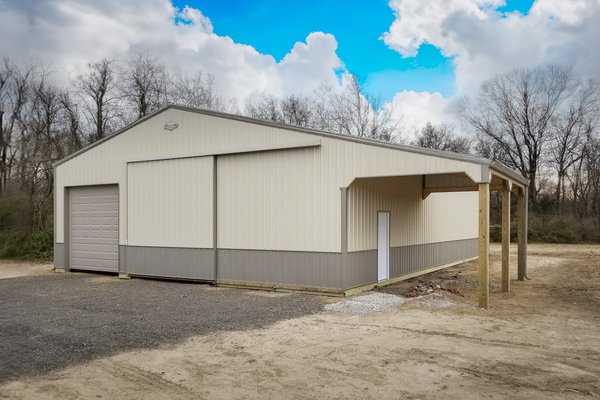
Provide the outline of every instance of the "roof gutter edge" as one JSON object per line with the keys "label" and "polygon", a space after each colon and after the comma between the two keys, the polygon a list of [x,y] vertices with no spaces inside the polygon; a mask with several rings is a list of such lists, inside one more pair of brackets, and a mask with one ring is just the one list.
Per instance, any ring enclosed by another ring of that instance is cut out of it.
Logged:
{"label": "roof gutter edge", "polygon": [[526,187],[529,187],[528,180],[516,171],[508,167],[502,163],[498,161],[490,160],[489,166],[491,169],[495,169],[511,178],[512,179]]}

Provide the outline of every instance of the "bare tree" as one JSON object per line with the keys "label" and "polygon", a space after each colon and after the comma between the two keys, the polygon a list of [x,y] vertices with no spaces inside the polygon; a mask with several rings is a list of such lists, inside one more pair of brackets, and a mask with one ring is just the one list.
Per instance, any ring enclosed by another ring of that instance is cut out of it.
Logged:
{"label": "bare tree", "polygon": [[456,136],[453,129],[450,125],[444,124],[436,126],[428,122],[425,127],[421,130],[413,144],[420,147],[428,148],[458,153],[469,154],[471,147],[471,142],[468,138]]}
{"label": "bare tree", "polygon": [[246,104],[246,114],[253,118],[265,120],[267,121],[283,123],[284,121],[284,117],[281,111],[279,101],[276,97],[265,94],[264,94],[252,101],[248,101]]}
{"label": "bare tree", "polygon": [[78,150],[83,147],[79,109],[77,104],[73,100],[71,94],[68,90],[63,90],[60,94],[60,100],[62,108],[62,116],[61,121],[63,125],[63,129],[67,132],[66,138],[65,149],[68,154]]}
{"label": "bare tree", "polygon": [[225,104],[222,98],[218,94],[215,87],[215,78],[210,74],[204,74],[201,70],[190,75],[177,71],[172,77],[170,85],[169,94],[168,98],[170,103],[210,110],[221,111],[225,109]]}
{"label": "bare tree", "polygon": [[565,175],[571,189],[571,193],[573,198],[573,211],[578,218],[579,226],[583,225],[583,220],[588,211],[590,199],[593,191],[592,187],[594,179],[593,174],[595,170],[595,163],[592,157],[598,155],[595,143],[591,140],[582,147],[582,155],[572,166],[571,174]]}
{"label": "bare tree", "polygon": [[309,99],[305,97],[299,97],[294,95],[290,95],[280,100],[281,117],[283,122],[290,125],[303,126],[311,126],[313,111]]}
{"label": "bare tree", "polygon": [[392,109],[388,104],[382,105],[380,100],[374,100],[365,93],[364,86],[356,76],[352,75],[343,90],[337,90],[329,86],[322,85],[309,97],[302,97],[291,95],[280,99],[271,95],[264,94],[246,103],[246,114],[254,118],[313,128],[318,130],[386,141],[398,140],[399,128],[399,122],[393,117]]}
{"label": "bare tree", "polygon": [[60,91],[53,85],[48,83],[48,78],[46,73],[42,72],[36,81],[33,86],[33,92],[30,127],[30,133],[38,136],[36,141],[43,147],[43,151],[47,157],[48,161],[52,161],[53,155],[57,158],[61,158],[65,156],[57,129],[57,124],[62,108],[62,103],[60,97]]}
{"label": "bare tree", "polygon": [[579,85],[577,90],[562,111],[552,118],[551,125],[554,132],[553,143],[551,149],[552,161],[556,169],[557,179],[555,195],[557,203],[562,206],[565,196],[565,182],[569,169],[584,157],[585,151],[584,147],[595,128],[600,117],[599,103],[600,97],[600,88],[597,83],[590,81]]}
{"label": "bare tree", "polygon": [[0,72],[0,194],[6,186],[8,169],[6,163],[8,148],[10,145],[11,137],[8,127],[5,128],[4,116],[8,111],[11,105],[9,101],[10,97],[9,93],[12,89],[11,85],[14,73],[13,69],[8,59],[4,59],[4,64]]}
{"label": "bare tree", "polygon": [[321,84],[312,94],[309,99],[314,110],[311,120],[310,127],[318,130],[338,133],[339,129],[335,125],[333,120],[332,103],[331,99],[334,95],[334,88],[325,84]]}
{"label": "bare tree", "polygon": [[[596,232],[596,240],[600,240],[600,140],[596,137],[591,137],[586,145],[584,153],[584,158],[587,180],[587,188],[589,192],[589,211],[593,218]],[[581,203],[577,208],[584,208]],[[588,202],[584,200],[583,204],[588,204]]]}
{"label": "bare tree", "polygon": [[334,93],[331,99],[332,106],[331,109],[333,121],[337,131],[349,135],[361,137],[370,137],[370,121],[371,107],[364,93],[365,89],[364,85],[356,75],[351,75],[347,83],[342,92],[338,94]]}
{"label": "bare tree", "polygon": [[383,104],[380,98],[376,99],[371,99],[370,102],[372,108],[372,112],[370,124],[370,138],[376,139],[388,142],[396,142],[401,141],[400,135],[401,133],[400,125],[401,121],[396,118],[393,114],[393,109],[391,104]]}
{"label": "bare tree", "polygon": [[23,131],[26,105],[30,98],[31,86],[31,78],[35,71],[35,67],[30,67],[23,71],[13,64],[6,58],[0,71],[0,194],[6,189],[12,174],[16,155],[22,152],[17,141],[21,139],[16,136]]}
{"label": "bare tree", "polygon": [[473,104],[467,101],[464,103],[463,116],[466,122],[472,126],[476,133],[484,137],[488,137],[497,143],[503,150],[501,154],[505,157],[502,161],[515,168],[529,179],[531,204],[536,204],[538,192],[537,178],[548,143],[552,138],[552,129],[551,122],[564,101],[571,93],[573,81],[571,69],[552,65],[530,69],[519,69],[503,75],[498,75],[483,84],[477,101]]}
{"label": "bare tree", "polygon": [[344,86],[341,90],[322,84],[307,100],[312,110],[309,126],[314,129],[360,137],[389,141],[399,141],[400,123],[393,115],[393,110],[389,104],[383,104],[380,99],[373,98],[367,94],[365,86],[356,75],[349,75]]}
{"label": "bare tree", "polygon": [[168,103],[168,76],[165,66],[158,61],[154,56],[147,52],[143,52],[134,55],[127,61],[122,84],[120,88],[123,98],[134,111],[136,115],[135,119],[139,119],[159,109]]}
{"label": "bare tree", "polygon": [[101,139],[113,131],[119,111],[120,95],[117,85],[116,61],[112,60],[104,59],[99,62],[88,64],[88,69],[87,73],[79,76],[76,82],[76,86],[79,96],[82,100],[81,105],[83,113],[89,124],[93,127],[94,131],[90,139],[91,142]]}

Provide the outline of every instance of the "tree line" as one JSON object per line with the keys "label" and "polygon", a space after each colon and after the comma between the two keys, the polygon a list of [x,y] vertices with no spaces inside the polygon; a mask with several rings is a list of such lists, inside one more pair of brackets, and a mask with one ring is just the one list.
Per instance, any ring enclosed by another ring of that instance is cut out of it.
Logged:
{"label": "tree line", "polygon": [[[0,256],[48,256],[52,252],[53,195],[53,163],[62,158],[169,104],[242,114],[255,118],[331,132],[391,142],[403,142],[403,125],[394,116],[390,105],[368,95],[364,83],[354,75],[345,75],[341,88],[322,86],[309,95],[291,95],[280,97],[265,94],[253,97],[240,107],[235,101],[221,96],[216,88],[214,77],[201,71],[191,73],[165,66],[158,58],[148,53],[140,53],[123,60],[104,59],[89,64],[84,72],[59,85],[54,73],[42,65],[21,66],[5,59],[0,66]],[[530,69],[521,69],[493,77],[482,85],[479,96],[461,101],[459,116],[463,124],[460,129],[470,131],[472,135],[457,135],[455,126],[428,124],[416,134],[412,145],[477,155],[498,160],[519,171],[528,178],[530,184],[531,224],[538,234],[547,230],[539,224],[557,223],[562,226],[561,237],[540,237],[547,240],[600,240],[600,143],[597,132],[600,104],[598,82],[578,80],[569,67],[544,66]]]}
{"label": "tree line", "polygon": [[0,64],[0,257],[24,255],[46,257],[52,255],[53,231],[53,163],[78,150],[113,133],[121,128],[170,104],[175,104],[216,111],[224,111],[289,124],[333,132],[395,142],[399,129],[389,107],[385,107],[367,95],[363,84],[354,76],[347,76],[343,91],[323,85],[310,96],[291,95],[281,99],[264,94],[247,102],[241,111],[236,101],[222,97],[216,89],[214,77],[201,71],[185,72],[178,68],[169,68],[156,57],[144,51],[123,60],[104,59],[88,64],[85,71],[60,84],[56,75],[45,65],[19,65],[5,58]]}
{"label": "tree line", "polygon": [[[455,135],[452,128],[446,125],[436,126],[429,124],[418,135],[416,145],[472,154],[499,161],[521,173],[529,181],[530,239],[535,240],[566,242],[600,240],[600,140],[598,134],[598,123],[600,119],[600,85],[597,81],[578,79],[570,67],[550,65],[526,69],[517,69],[505,74],[495,76],[484,82],[477,97],[462,99],[458,113],[465,129],[473,135],[469,138]],[[492,201],[493,218],[499,222],[499,200],[497,194]]]}

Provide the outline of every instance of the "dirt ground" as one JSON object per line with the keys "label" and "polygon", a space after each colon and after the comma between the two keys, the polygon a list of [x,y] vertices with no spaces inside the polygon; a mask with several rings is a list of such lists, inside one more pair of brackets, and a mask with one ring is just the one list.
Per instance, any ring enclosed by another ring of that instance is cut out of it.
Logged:
{"label": "dirt ground", "polygon": [[54,273],[47,269],[45,274],[30,268],[32,275],[0,280],[0,385],[10,380],[36,376],[75,365],[81,365],[97,359],[133,350],[152,349],[167,345],[174,345],[188,338],[226,331],[243,331],[268,327],[279,321],[321,312],[325,303],[323,297],[309,296],[297,293],[276,297],[265,296],[263,292],[215,287],[209,284],[145,279],[124,280],[109,274],[77,273]]}
{"label": "dirt ground", "polygon": [[[493,246],[491,277],[491,309],[476,309],[477,294],[476,263],[468,263],[380,290],[385,293],[402,293],[422,283],[433,282],[446,289],[402,303],[387,311],[360,315],[329,311],[278,322],[264,328],[191,337],[183,341],[153,349],[127,352],[98,359],[38,376],[11,381],[0,386],[0,398],[21,399],[75,399],[79,398],[182,399],[326,398],[479,399],[587,399],[600,398],[600,246],[576,245],[529,245],[529,280],[524,282],[511,281],[512,294],[500,293],[499,246]],[[328,298],[329,304],[349,300]],[[285,296],[281,294],[264,292],[264,296]],[[516,277],[516,263],[514,259],[512,276]]]}
{"label": "dirt ground", "polygon": [[51,271],[54,266],[50,263],[33,263],[20,261],[4,260],[0,260],[0,279],[6,279],[27,276],[43,274]]}

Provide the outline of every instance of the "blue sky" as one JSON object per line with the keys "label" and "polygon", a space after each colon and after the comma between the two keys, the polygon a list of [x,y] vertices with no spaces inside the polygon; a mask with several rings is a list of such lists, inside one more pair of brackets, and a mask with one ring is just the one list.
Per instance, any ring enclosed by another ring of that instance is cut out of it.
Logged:
{"label": "blue sky", "polygon": [[[338,42],[338,55],[349,71],[356,74],[367,83],[367,89],[371,95],[390,101],[395,93],[405,90],[439,92],[446,98],[455,94],[453,59],[442,56],[439,49],[431,45],[422,45],[416,57],[402,58],[399,53],[387,47],[380,36],[388,30],[395,18],[387,0],[346,0],[341,7],[339,0],[309,0],[284,2],[276,0],[177,0],[173,3],[181,8],[187,5],[199,9],[211,20],[216,34],[230,37],[236,42],[253,46],[257,51],[274,56],[277,61],[281,60],[296,42],[303,41],[310,32],[320,31],[333,34]],[[534,0],[510,0],[498,11],[527,13]]]}

